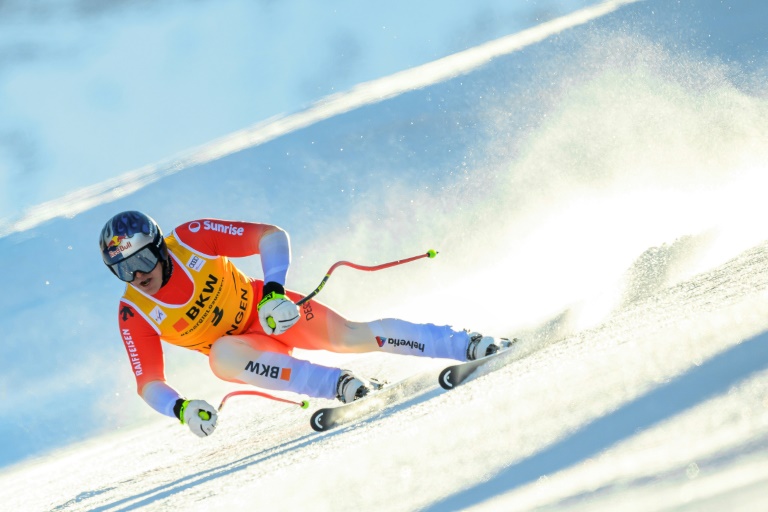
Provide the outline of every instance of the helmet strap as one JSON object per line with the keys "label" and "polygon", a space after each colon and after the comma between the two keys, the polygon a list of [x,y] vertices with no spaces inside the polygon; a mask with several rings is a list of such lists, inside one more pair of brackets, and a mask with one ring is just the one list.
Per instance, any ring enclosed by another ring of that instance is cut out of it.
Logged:
{"label": "helmet strap", "polygon": [[163,269],[163,277],[161,287],[166,285],[170,279],[172,275],[173,271],[173,263],[172,258],[168,257],[162,261]]}

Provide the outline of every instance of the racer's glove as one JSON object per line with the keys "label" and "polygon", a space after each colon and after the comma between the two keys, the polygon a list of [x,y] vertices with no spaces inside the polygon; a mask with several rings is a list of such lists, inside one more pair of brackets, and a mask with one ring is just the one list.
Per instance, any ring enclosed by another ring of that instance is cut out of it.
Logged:
{"label": "racer's glove", "polygon": [[203,400],[190,400],[178,399],[174,407],[174,412],[182,424],[186,424],[193,433],[200,437],[205,437],[210,435],[215,431],[217,420],[217,409]]}
{"label": "racer's glove", "polygon": [[285,296],[283,286],[275,282],[269,282],[264,285],[263,292],[263,297],[257,306],[260,323],[264,331],[268,334],[282,334],[299,321],[300,315],[298,306]]}

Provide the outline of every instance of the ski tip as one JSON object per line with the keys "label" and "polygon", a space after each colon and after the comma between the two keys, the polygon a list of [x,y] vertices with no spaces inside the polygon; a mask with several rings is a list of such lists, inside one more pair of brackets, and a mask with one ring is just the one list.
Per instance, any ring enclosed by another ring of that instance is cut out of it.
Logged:
{"label": "ski tip", "polygon": [[310,405],[310,404],[308,400],[302,400],[300,406],[303,409],[308,409]]}
{"label": "ski tip", "polygon": [[449,390],[453,388],[454,386],[450,379],[452,371],[452,368],[446,368],[440,373],[439,378],[439,383],[443,389]]}
{"label": "ski tip", "polygon": [[313,430],[320,432],[325,431],[326,427],[323,423],[323,417],[326,411],[321,410],[317,410],[312,416],[310,420],[310,424]]}
{"label": "ski tip", "polygon": [[433,249],[431,249],[427,251],[427,256],[430,258],[435,258],[438,253],[438,252]]}

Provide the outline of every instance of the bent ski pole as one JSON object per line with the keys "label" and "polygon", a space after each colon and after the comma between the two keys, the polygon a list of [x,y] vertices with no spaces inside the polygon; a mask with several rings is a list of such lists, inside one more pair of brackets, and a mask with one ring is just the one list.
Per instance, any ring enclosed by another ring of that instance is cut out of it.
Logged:
{"label": "bent ski pole", "polygon": [[322,290],[334,270],[340,266],[348,266],[358,270],[369,271],[375,271],[407,263],[423,258],[435,258],[438,253],[430,248],[426,253],[411,257],[382,264],[371,266],[365,266],[346,261],[339,261],[332,265],[319,285],[315,290],[305,297],[295,303],[299,306],[310,300]]}
{"label": "bent ski pole", "polygon": [[242,395],[250,395],[257,396],[277,401],[291,404],[299,406],[303,409],[307,409],[309,407],[309,403],[306,399],[300,402],[278,397],[262,392],[254,390],[239,390],[231,392],[224,396],[217,410],[221,411],[226,401],[232,397]]}
{"label": "bent ski pole", "polygon": [[[299,406],[303,409],[307,409],[310,405],[307,400],[303,400],[300,402],[282,398],[258,391],[252,390],[240,390],[231,392],[224,396],[218,408],[219,413],[222,409],[226,401],[232,397],[240,395],[251,395],[258,396],[276,401],[283,402]],[[201,409],[198,413],[199,417],[204,420],[209,420],[211,416],[209,412]]]}

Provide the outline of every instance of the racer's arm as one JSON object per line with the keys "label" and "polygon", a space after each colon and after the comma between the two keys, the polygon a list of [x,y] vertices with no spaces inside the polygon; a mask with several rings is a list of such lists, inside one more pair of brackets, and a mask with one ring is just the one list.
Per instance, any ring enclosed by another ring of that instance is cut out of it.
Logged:
{"label": "racer's arm", "polygon": [[206,255],[213,256],[244,257],[260,254],[265,283],[272,282],[284,287],[291,260],[290,240],[287,233],[279,227],[268,224],[212,219],[199,219],[179,226],[174,230],[177,240],[183,244]]}
{"label": "racer's arm", "polygon": [[274,230],[270,231],[260,238],[259,247],[265,283],[273,282],[284,286],[291,260],[290,240],[287,233],[276,226]]}
{"label": "racer's arm", "polygon": [[217,422],[217,409],[203,400],[186,400],[174,389],[165,382],[163,357],[161,341],[153,326],[131,306],[121,300],[119,322],[121,335],[136,379],[138,393],[153,409],[165,415],[179,420],[188,426],[191,432],[200,437],[208,436],[214,432]]}
{"label": "racer's arm", "polygon": [[120,332],[136,381],[138,393],[150,407],[162,414],[171,417],[177,417],[174,413],[174,406],[181,397],[178,392],[165,382],[163,352],[160,338],[158,334],[145,318],[138,313],[131,305],[121,301],[120,305],[119,322]]}

